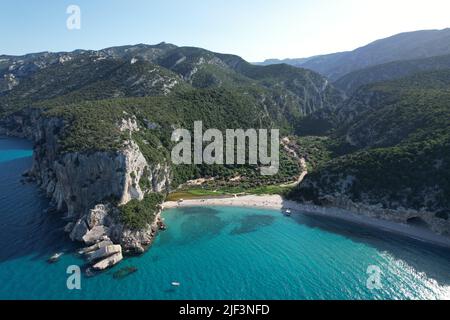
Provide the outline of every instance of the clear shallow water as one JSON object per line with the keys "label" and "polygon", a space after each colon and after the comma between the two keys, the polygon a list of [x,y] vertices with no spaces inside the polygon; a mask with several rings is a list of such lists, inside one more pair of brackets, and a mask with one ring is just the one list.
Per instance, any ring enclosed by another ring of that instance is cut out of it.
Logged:
{"label": "clear shallow water", "polygon": [[[82,277],[81,291],[69,291],[66,286],[66,268],[71,265],[83,265],[83,261],[72,253],[77,247],[68,241],[62,229],[64,224],[56,214],[43,213],[49,203],[33,184],[20,183],[21,174],[31,166],[31,145],[21,139],[0,139],[0,299],[421,299],[450,298],[450,251],[387,234],[333,221],[299,215],[291,218],[284,217],[280,212],[253,209],[220,207],[175,209],[163,213],[169,228],[159,236],[151,250],[141,257],[127,259],[114,269],[92,278]],[[367,269],[370,265],[378,266],[383,273],[381,277],[382,289],[370,290],[366,287]],[[137,272],[121,280],[113,279],[113,273],[127,266],[136,266]],[[58,263],[51,265],[45,262],[50,255],[61,251],[67,251]],[[177,289],[170,286],[173,280],[182,283]]]}

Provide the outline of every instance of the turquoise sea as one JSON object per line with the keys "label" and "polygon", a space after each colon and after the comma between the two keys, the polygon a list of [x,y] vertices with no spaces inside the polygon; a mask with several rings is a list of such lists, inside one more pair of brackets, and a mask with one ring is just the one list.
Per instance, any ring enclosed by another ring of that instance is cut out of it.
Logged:
{"label": "turquoise sea", "polygon": [[[21,139],[0,138],[0,299],[446,299],[450,299],[450,251],[378,231],[367,229],[354,225],[300,215],[288,218],[277,211],[221,207],[209,207],[168,210],[163,214],[169,229],[160,234],[151,250],[140,257],[129,258],[112,270],[90,278],[81,276],[81,290],[68,290],[66,284],[68,267],[72,265],[83,267],[84,262],[74,254],[78,246],[68,241],[62,229],[64,224],[59,215],[45,212],[48,202],[35,185],[21,183],[21,174],[31,166],[31,144]],[[366,284],[370,275],[366,272],[370,266],[381,272],[379,286],[370,290]],[[135,266],[138,271],[122,279],[114,279],[113,273],[127,266]],[[57,264],[47,264],[47,258],[60,250],[66,252]],[[180,282],[180,287],[172,287],[171,282]]]}

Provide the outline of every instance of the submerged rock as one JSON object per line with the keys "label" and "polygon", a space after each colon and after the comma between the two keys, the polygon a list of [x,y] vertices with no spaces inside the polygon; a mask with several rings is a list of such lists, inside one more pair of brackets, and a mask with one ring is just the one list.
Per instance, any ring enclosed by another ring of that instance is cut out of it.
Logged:
{"label": "submerged rock", "polygon": [[138,271],[138,268],[131,266],[130,267],[126,267],[121,269],[113,274],[113,278],[116,279],[122,279]]}

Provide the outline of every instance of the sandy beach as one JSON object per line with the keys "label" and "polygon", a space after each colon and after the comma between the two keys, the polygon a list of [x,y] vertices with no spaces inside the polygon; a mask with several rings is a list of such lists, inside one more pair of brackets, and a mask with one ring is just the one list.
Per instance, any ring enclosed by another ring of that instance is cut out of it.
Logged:
{"label": "sandy beach", "polygon": [[262,209],[279,210],[282,212],[289,210],[294,214],[303,214],[315,216],[327,217],[369,227],[404,236],[432,244],[445,247],[450,248],[450,238],[445,236],[439,235],[429,230],[415,227],[400,223],[372,218],[367,216],[357,214],[338,208],[321,207],[312,205],[306,205],[284,199],[278,195],[270,195],[262,196],[248,195],[248,196],[224,198],[195,199],[191,200],[185,200],[181,202],[167,202],[163,204],[163,209],[167,209],[181,207],[221,206],[249,207]]}

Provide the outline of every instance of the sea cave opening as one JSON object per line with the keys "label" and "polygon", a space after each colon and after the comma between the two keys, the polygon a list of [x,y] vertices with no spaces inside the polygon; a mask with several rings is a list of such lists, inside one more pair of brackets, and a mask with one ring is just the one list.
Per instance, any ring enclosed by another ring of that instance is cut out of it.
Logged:
{"label": "sea cave opening", "polygon": [[428,225],[422,218],[418,217],[412,217],[407,220],[407,224],[411,226],[422,228],[428,228]]}

